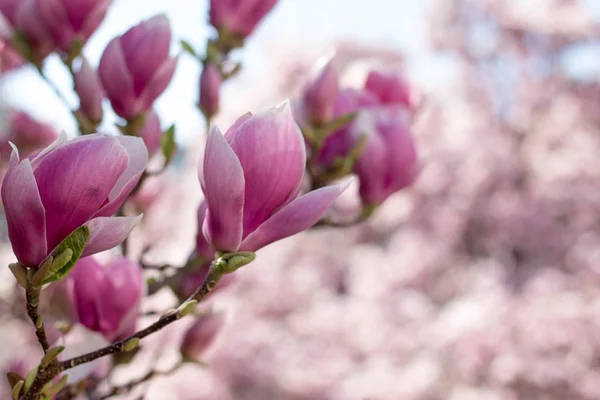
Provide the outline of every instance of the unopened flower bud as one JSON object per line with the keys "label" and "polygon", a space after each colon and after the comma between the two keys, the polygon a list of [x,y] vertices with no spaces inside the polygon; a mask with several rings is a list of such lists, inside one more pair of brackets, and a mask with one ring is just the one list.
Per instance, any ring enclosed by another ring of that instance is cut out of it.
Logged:
{"label": "unopened flower bud", "polygon": [[222,81],[222,75],[217,64],[210,62],[204,63],[204,68],[201,74],[200,80],[199,101],[199,106],[203,113],[209,118],[218,113],[219,109],[219,92]]}
{"label": "unopened flower bud", "polygon": [[186,359],[196,361],[201,361],[202,357],[214,342],[225,322],[225,315],[221,312],[211,312],[201,316],[190,326],[183,339],[180,349],[182,356]]}

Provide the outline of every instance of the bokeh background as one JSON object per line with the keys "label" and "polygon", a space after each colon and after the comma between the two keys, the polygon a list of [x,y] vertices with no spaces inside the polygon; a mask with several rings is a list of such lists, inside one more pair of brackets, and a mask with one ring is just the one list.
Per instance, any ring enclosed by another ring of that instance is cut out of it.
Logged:
{"label": "bokeh background", "polygon": [[[345,67],[344,81],[359,85],[372,64],[404,71],[421,94],[421,106],[413,128],[424,170],[415,185],[389,199],[367,223],[341,230],[326,228],[312,230],[260,250],[257,262],[237,272],[237,282],[211,301],[213,307],[227,312],[227,324],[206,357],[207,368],[191,366],[140,389],[129,398],[145,393],[147,399],[338,400],[517,400],[591,400],[600,398],[600,5],[596,0],[451,0],[407,1],[281,0],[238,55],[244,70],[223,87],[222,113],[213,121],[224,128],[243,112],[259,110],[296,95],[310,71],[326,57],[337,57]],[[183,263],[194,245],[196,207],[202,196],[194,172],[205,138],[205,124],[196,107],[199,66],[190,58],[182,55],[174,80],[155,106],[164,124],[177,123],[180,152],[174,167],[148,185],[153,198],[137,241],[138,247],[153,246],[149,256],[157,262]],[[207,1],[115,0],[105,21],[86,47],[86,55],[95,66],[108,40],[143,19],[164,11],[174,28],[174,49],[181,38],[200,48],[213,33],[206,22]],[[26,67],[0,77],[2,100],[73,136],[77,127],[70,114],[32,68]],[[18,361],[26,362],[34,343],[23,320],[24,310],[7,269],[0,273],[0,369]],[[168,366],[174,359],[183,327],[175,325],[150,338],[138,363],[116,375],[119,380],[138,374],[151,363]],[[70,79],[57,60],[48,61],[47,73],[74,104]],[[14,260],[4,232],[0,260],[5,265]],[[164,292],[147,308],[151,310],[172,299]],[[115,118],[108,117],[102,129],[113,133]]]}

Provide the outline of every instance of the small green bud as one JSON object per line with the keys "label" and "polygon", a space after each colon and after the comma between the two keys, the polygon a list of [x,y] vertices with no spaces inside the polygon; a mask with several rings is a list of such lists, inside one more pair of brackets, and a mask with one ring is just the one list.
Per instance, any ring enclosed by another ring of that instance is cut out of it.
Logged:
{"label": "small green bud", "polygon": [[29,390],[36,376],[38,371],[38,367],[37,366],[29,372],[25,380],[25,384],[24,385],[25,391]]}
{"label": "small green bud", "polygon": [[134,337],[125,342],[123,346],[123,351],[128,352],[134,350],[138,345],[140,341],[140,339],[136,337]]}
{"label": "small green bud", "polygon": [[218,271],[224,274],[231,273],[243,266],[248,264],[255,260],[256,254],[252,252],[238,252],[236,253],[227,253],[223,254],[216,260],[215,265]]}
{"label": "small green bud", "polygon": [[40,368],[45,368],[49,365],[54,361],[56,360],[56,357],[66,348],[63,346],[59,346],[49,349],[42,359],[40,363]]}
{"label": "small green bud", "polygon": [[187,315],[193,311],[198,304],[198,300],[190,300],[181,304],[178,309],[178,315],[179,317],[183,317]]}
{"label": "small green bud", "polygon": [[45,261],[41,264],[33,276],[32,281],[33,286],[38,287],[42,286],[42,282],[46,276],[50,274],[50,270],[52,266],[54,260],[54,256],[48,256]]}
{"label": "small green bud", "polygon": [[51,397],[61,391],[66,384],[68,379],[68,375],[64,374],[61,378],[56,384],[51,386],[48,388],[43,392],[45,396]]}
{"label": "small green bud", "polygon": [[9,268],[15,277],[17,281],[23,288],[27,288],[27,271],[23,265],[19,263],[11,263],[13,264],[9,264]]}
{"label": "small green bud", "polygon": [[18,400],[21,390],[22,389],[24,385],[24,381],[20,381],[13,387],[12,394],[12,399],[14,400]]}

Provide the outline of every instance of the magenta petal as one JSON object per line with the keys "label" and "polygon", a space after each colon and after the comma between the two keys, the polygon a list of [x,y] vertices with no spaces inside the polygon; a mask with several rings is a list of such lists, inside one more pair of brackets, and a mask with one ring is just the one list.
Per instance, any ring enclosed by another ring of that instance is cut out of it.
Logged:
{"label": "magenta petal", "polygon": [[115,184],[108,196],[109,202],[100,209],[94,216],[110,216],[114,214],[126,199],[138,182],[148,162],[148,152],[143,140],[141,138],[129,136],[118,136],[116,138],[126,150],[128,155],[128,162],[127,167]]}
{"label": "magenta petal", "polygon": [[96,331],[99,329],[100,309],[101,296],[106,290],[108,285],[105,281],[103,268],[90,256],[85,258],[80,258],[71,272],[68,278],[73,282],[72,289],[72,302],[77,318],[80,323],[88,328]]}
{"label": "magenta petal", "polygon": [[172,78],[176,68],[178,58],[173,58],[171,59],[167,59],[160,67],[153,76],[140,95],[139,99],[141,106],[144,111],[150,109],[154,101],[159,97],[169,84]]}
{"label": "magenta petal", "polygon": [[99,63],[98,72],[101,81],[107,95],[116,113],[125,118],[135,117],[138,112],[137,107],[137,102],[133,90],[133,79],[127,67],[125,60],[125,56],[118,37],[112,40],[107,46],[103,53]]}
{"label": "magenta petal", "polygon": [[9,237],[15,254],[20,262],[28,266],[37,266],[47,256],[45,211],[40,197],[30,161],[26,159],[21,162],[11,166],[6,173],[2,184],[1,195],[7,220]]}
{"label": "magenta petal", "polygon": [[238,250],[242,237],[244,200],[245,179],[240,161],[219,130],[214,126],[209,133],[203,162],[199,168],[199,177],[208,207],[208,211],[205,225],[208,238],[216,249],[232,252]]}
{"label": "magenta petal", "polygon": [[[61,134],[48,146],[42,150],[38,153],[30,156],[31,164],[34,171],[38,167],[40,163],[45,157],[47,155],[52,151],[57,148],[67,143],[68,140],[66,134],[62,131]],[[12,162],[12,156],[11,159]]]}
{"label": "magenta petal", "polygon": [[291,194],[297,192],[298,185],[304,175],[306,157],[304,140],[294,120],[289,104],[286,102],[282,107],[268,110],[249,118],[231,133],[229,143],[239,159],[243,169],[246,185],[244,211],[244,237],[265,221],[291,198]]}
{"label": "magenta petal", "polygon": [[122,145],[113,137],[98,135],[74,141],[58,148],[44,158],[34,172],[42,202],[46,211],[48,248],[52,249],[73,231],[90,219],[96,212],[108,199],[109,193],[127,166],[127,155]]}
{"label": "magenta petal", "polygon": [[388,144],[382,138],[373,120],[373,116],[368,113],[361,113],[351,128],[353,132],[357,137],[360,135],[367,135],[367,139],[366,144],[361,154],[354,165],[354,169],[360,180],[360,191],[361,197],[368,203],[379,204],[388,196],[385,192],[386,180],[388,174],[389,164],[388,166],[390,149]]}
{"label": "magenta petal", "polygon": [[[93,9],[87,15],[85,20],[81,26],[74,25],[85,42],[89,39],[89,38],[100,25],[104,18],[110,5],[112,0],[97,0],[95,5]],[[78,0],[73,4],[81,4]],[[72,10],[75,12],[77,10]]]}
{"label": "magenta petal", "polygon": [[168,20],[165,15],[159,15],[145,22],[146,31],[144,35],[139,38],[134,46],[127,48],[123,47],[128,68],[134,79],[134,91],[138,96],[164,61],[168,58],[171,38],[170,25]]}
{"label": "magenta petal", "polygon": [[108,295],[101,304],[101,327],[103,332],[110,334],[108,338],[112,339],[120,336],[124,337],[134,329],[139,309],[139,301],[142,297],[143,285],[143,277],[141,267],[136,263],[126,258],[119,258],[108,266],[105,270],[106,279],[108,283]]}
{"label": "magenta petal", "polygon": [[95,218],[86,223],[90,231],[88,241],[83,253],[82,257],[88,256],[96,253],[110,249],[120,244],[129,234],[142,218],[144,214],[134,217],[101,217]]}
{"label": "magenta petal", "polygon": [[293,235],[307,229],[319,221],[327,211],[333,202],[349,185],[351,181],[350,179],[340,184],[329,186],[313,191],[299,197],[291,202],[276,213],[253,232],[245,238],[240,247],[239,251],[255,251],[269,244],[279,240]]}

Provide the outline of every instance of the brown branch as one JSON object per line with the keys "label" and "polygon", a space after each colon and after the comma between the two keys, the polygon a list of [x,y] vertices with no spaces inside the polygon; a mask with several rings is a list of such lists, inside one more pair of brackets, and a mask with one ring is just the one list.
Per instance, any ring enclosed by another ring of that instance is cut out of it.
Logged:
{"label": "brown branch", "polygon": [[[127,338],[121,341],[92,352],[61,362],[61,370],[69,369],[82,364],[87,363],[104,356],[124,351],[126,347],[126,343],[130,343],[134,339],[141,339],[158,331],[182,317],[181,313],[175,310],[167,314],[151,325],[144,329],[135,333]],[[212,265],[201,287],[187,300],[195,300],[199,302],[203,300],[214,288],[223,274]]]}
{"label": "brown branch", "polygon": [[41,288],[34,287],[30,279],[28,281],[26,291],[26,304],[27,314],[35,327],[36,335],[45,354],[50,347],[45,330],[42,317],[39,313],[38,310],[40,299],[40,294]]}

